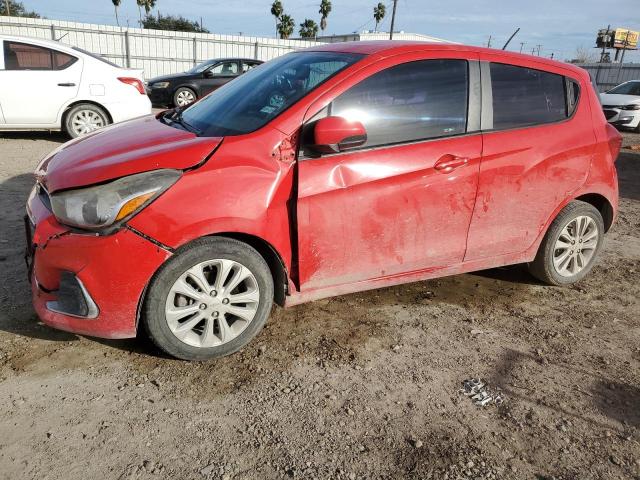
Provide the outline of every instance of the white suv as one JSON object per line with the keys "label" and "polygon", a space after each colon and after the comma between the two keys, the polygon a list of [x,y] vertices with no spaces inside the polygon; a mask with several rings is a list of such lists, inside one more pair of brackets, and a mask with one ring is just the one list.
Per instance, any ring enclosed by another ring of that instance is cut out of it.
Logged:
{"label": "white suv", "polygon": [[146,94],[141,70],[124,69],[102,58],[80,49],[52,41],[16,36],[0,35],[0,130],[63,130],[74,138],[110,124],[151,113],[151,104]]}

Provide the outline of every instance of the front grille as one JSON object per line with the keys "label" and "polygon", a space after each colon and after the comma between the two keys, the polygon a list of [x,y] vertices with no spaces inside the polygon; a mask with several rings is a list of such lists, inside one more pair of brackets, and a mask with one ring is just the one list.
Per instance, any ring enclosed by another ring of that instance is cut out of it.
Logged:
{"label": "front grille", "polygon": [[610,110],[604,110],[604,114],[607,120],[611,119],[612,118],[618,114],[618,112]]}

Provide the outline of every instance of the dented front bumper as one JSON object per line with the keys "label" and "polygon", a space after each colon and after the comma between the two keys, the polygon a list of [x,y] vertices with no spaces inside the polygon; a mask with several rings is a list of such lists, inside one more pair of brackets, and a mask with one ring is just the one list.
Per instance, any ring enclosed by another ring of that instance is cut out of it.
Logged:
{"label": "dented front bumper", "polygon": [[27,252],[34,308],[44,324],[70,332],[106,338],[127,338],[136,336],[138,309],[143,293],[151,277],[171,253],[125,227],[110,235],[77,232],[59,224],[34,187],[27,204],[28,221],[33,226],[27,225]]}

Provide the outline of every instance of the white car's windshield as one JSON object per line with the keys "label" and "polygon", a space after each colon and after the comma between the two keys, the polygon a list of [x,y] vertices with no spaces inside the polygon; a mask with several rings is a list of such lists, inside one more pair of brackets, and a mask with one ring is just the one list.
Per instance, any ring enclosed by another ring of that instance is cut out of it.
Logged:
{"label": "white car's windshield", "polygon": [[216,136],[239,135],[257,130],[295,103],[312,90],[335,74],[363,58],[358,54],[329,52],[301,52],[291,53],[275,59],[249,71],[188,108],[180,115],[183,121],[204,136]]}
{"label": "white car's windshield", "polygon": [[640,81],[631,81],[633,82],[628,82],[620,85],[606,92],[608,94],[612,94],[633,95],[640,96]]}

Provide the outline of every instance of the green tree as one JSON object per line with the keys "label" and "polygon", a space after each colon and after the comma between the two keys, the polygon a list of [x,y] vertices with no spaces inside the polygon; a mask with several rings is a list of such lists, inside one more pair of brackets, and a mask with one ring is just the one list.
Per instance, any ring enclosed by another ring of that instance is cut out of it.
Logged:
{"label": "green tree", "polygon": [[381,2],[375,7],[374,8],[374,18],[376,23],[375,28],[375,32],[376,30],[377,32],[379,23],[384,19],[386,12],[386,6]]}
{"label": "green tree", "polygon": [[144,2],[143,6],[145,10],[146,15],[148,16],[153,8],[154,8],[156,4],[156,0],[144,0]]}
{"label": "green tree", "polygon": [[278,33],[281,39],[288,39],[294,31],[295,25],[295,21],[290,15],[286,14],[282,14],[278,23],[277,26]]}
{"label": "green tree", "polygon": [[33,11],[28,11],[21,2],[14,0],[0,0],[0,15],[5,16],[25,17],[32,18],[42,18],[39,14]]}
{"label": "green tree", "polygon": [[208,29],[201,27],[197,21],[191,21],[181,16],[164,15],[158,14],[157,16],[147,15],[142,21],[142,27],[149,29],[190,32],[201,33],[210,33]]}
{"label": "green tree", "polygon": [[320,6],[319,12],[321,16],[320,26],[323,33],[327,26],[327,18],[332,9],[332,5],[330,0],[322,0]]}
{"label": "green tree", "polygon": [[115,14],[117,25],[120,26],[119,22],[118,13],[118,7],[120,6],[121,2],[121,0],[112,0],[114,7]]}
{"label": "green tree", "polygon": [[302,38],[311,39],[316,38],[318,31],[318,26],[314,20],[310,19],[305,19],[303,23],[300,24],[300,28],[299,33]]}
{"label": "green tree", "polygon": [[278,34],[278,24],[282,15],[284,11],[282,2],[279,0],[274,0],[274,1],[271,7],[271,14],[275,17],[276,31],[276,37]]}

